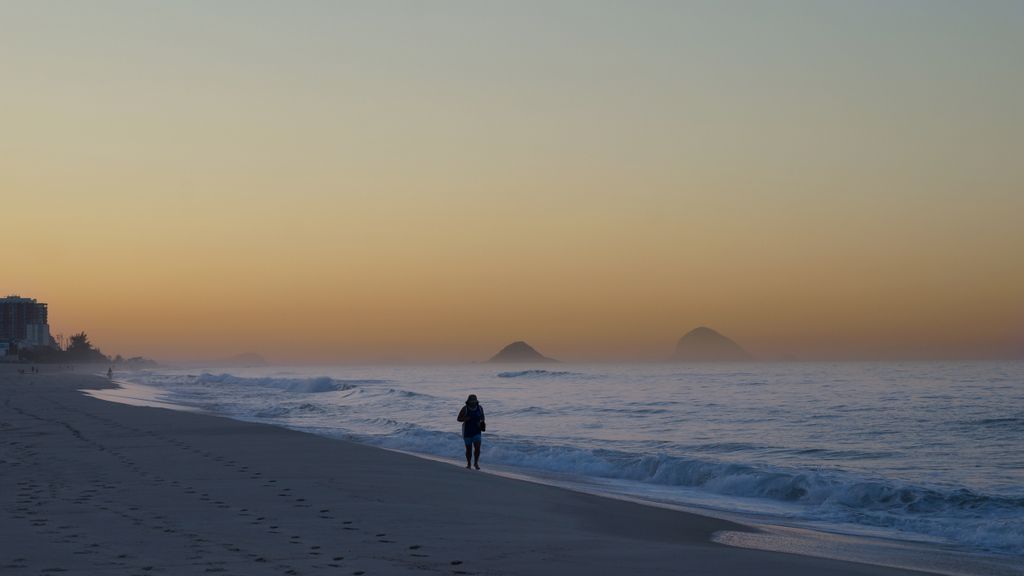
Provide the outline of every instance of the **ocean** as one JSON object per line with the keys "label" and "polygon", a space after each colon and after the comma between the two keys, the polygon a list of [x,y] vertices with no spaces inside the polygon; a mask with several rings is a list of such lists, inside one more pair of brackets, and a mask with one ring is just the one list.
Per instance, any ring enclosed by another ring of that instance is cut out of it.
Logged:
{"label": "ocean", "polygon": [[236,418],[272,424],[465,464],[457,415],[468,393],[476,393],[487,414],[482,467],[597,492],[666,504],[752,516],[770,522],[832,532],[942,545],[948,549],[1013,558],[1024,557],[1024,363],[758,363],[754,364],[547,365],[543,369],[484,364],[453,366],[332,366],[229,369],[167,369],[117,374],[116,379],[148,387],[163,402]]}

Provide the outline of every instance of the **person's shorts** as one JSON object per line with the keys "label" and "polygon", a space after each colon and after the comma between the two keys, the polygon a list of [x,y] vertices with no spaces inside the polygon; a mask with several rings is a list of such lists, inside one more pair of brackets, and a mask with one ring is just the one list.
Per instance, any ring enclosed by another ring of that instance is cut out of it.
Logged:
{"label": "person's shorts", "polygon": [[482,440],[482,434],[479,433],[474,436],[468,437],[464,437],[464,442],[467,447],[475,443],[480,443]]}

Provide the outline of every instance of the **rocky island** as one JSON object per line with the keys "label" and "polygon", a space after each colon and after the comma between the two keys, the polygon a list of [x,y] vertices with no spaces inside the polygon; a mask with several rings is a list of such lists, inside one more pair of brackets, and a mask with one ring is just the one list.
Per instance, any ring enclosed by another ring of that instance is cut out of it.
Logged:
{"label": "rocky island", "polygon": [[710,328],[701,326],[686,334],[678,341],[673,359],[677,361],[708,362],[731,362],[752,360],[750,355],[734,341]]}
{"label": "rocky island", "polygon": [[524,341],[516,341],[506,346],[488,361],[490,363],[549,363],[558,362],[557,360],[543,356],[535,349]]}

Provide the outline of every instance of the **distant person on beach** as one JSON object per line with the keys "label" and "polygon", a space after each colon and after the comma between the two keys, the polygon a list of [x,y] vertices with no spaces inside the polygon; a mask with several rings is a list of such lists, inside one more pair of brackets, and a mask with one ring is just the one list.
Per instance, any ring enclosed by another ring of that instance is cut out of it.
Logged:
{"label": "distant person on beach", "polygon": [[112,367],[108,367],[107,375],[108,379],[112,379],[113,374],[112,369]]}
{"label": "distant person on beach", "polygon": [[458,415],[457,420],[462,423],[463,438],[465,445],[465,454],[467,462],[466,469],[471,468],[471,464],[478,470],[480,469],[479,462],[482,439],[482,432],[486,429],[483,410],[475,394],[470,394],[465,404]]}

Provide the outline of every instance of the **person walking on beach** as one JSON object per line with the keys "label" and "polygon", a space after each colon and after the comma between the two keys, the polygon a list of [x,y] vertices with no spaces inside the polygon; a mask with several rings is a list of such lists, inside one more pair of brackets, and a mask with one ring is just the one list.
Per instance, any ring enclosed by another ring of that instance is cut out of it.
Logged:
{"label": "person walking on beach", "polygon": [[482,439],[482,432],[486,429],[483,410],[475,394],[470,393],[456,420],[462,423],[462,429],[465,446],[465,454],[467,462],[466,469],[471,468],[471,464],[478,470],[480,469],[479,462]]}

